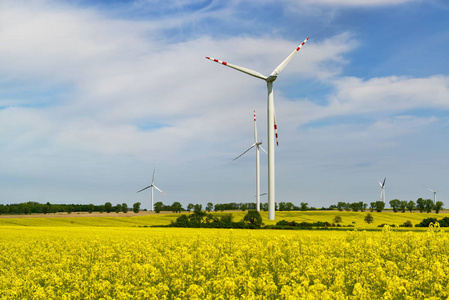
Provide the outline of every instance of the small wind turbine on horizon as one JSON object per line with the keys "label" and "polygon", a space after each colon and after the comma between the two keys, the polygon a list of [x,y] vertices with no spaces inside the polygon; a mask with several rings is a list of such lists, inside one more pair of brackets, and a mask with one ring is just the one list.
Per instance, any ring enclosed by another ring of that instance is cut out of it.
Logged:
{"label": "small wind turbine on horizon", "polygon": [[264,150],[261,145],[262,143],[257,140],[257,133],[256,118],[256,114],[254,110],[254,144],[244,152],[235,158],[234,157],[234,161],[241,157],[242,156],[254,147],[256,147],[256,198],[257,196],[256,205],[257,211],[260,211],[260,173],[259,169],[260,165],[259,160],[259,149],[262,149],[265,153],[269,154]]}
{"label": "small wind turbine on horizon", "polygon": [[382,202],[385,203],[385,186],[386,178],[385,176],[383,183],[382,183],[379,181],[378,181],[380,185],[381,189],[380,201],[384,201]]}
{"label": "small wind turbine on horizon", "polygon": [[433,190],[427,187],[426,187],[428,190],[434,193],[434,206],[436,203],[436,193],[444,188],[441,188],[437,190]]}
{"label": "small wind turbine on horizon", "polygon": [[278,142],[277,131],[277,127],[274,108],[273,91],[273,83],[276,79],[278,75],[307,41],[310,38],[308,37],[277,67],[274,70],[268,77],[261,74],[253,70],[235,65],[209,57],[206,58],[239,71],[252,76],[263,80],[267,82],[268,97],[267,110],[267,123],[268,131],[267,129],[268,139],[268,220],[275,220],[275,173],[274,150],[274,139],[276,135],[276,142]]}
{"label": "small wind turbine on horizon", "polygon": [[149,188],[151,188],[151,207],[150,211],[152,211],[154,210],[153,195],[153,188],[154,188],[160,192],[165,196],[167,194],[160,189],[154,185],[155,169],[155,167],[153,171],[152,184],[136,192],[138,193],[143,191]]}

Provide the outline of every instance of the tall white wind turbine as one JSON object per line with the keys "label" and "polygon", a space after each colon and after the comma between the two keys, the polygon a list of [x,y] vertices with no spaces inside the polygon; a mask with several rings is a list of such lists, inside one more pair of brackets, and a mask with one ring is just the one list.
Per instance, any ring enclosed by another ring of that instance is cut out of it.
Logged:
{"label": "tall white wind turbine", "polygon": [[386,179],[385,177],[383,183],[379,182],[381,181],[378,181],[380,185],[381,189],[381,192],[380,201],[384,201],[382,202],[385,203],[385,185]]}
{"label": "tall white wind turbine", "polygon": [[149,188],[151,188],[151,207],[150,211],[152,211],[154,210],[153,195],[153,188],[154,188],[160,192],[165,196],[167,194],[154,185],[155,167],[153,171],[152,184],[142,189],[137,192],[138,193],[145,190]]}
{"label": "tall white wind turbine", "polygon": [[436,193],[442,189],[434,190],[431,189],[426,187],[428,190],[434,193],[434,204],[436,204]]}
{"label": "tall white wind turbine", "polygon": [[259,149],[262,149],[265,153],[269,154],[261,147],[262,142],[259,142],[257,139],[256,114],[254,110],[254,144],[244,152],[235,158],[233,159],[236,160],[242,156],[254,147],[256,148],[256,195],[257,199],[256,204],[257,211],[260,211],[260,176],[259,165],[260,167],[259,158]]}
{"label": "tall white wind turbine", "polygon": [[268,98],[267,104],[268,146],[268,205],[269,207],[268,220],[275,220],[275,173],[274,150],[274,146],[275,130],[276,132],[276,142],[277,140],[277,126],[275,116],[273,94],[273,83],[276,79],[278,74],[283,70],[293,57],[301,48],[306,43],[309,38],[307,38],[267,77],[253,70],[235,65],[209,57],[206,58],[239,71],[263,80],[267,82]]}

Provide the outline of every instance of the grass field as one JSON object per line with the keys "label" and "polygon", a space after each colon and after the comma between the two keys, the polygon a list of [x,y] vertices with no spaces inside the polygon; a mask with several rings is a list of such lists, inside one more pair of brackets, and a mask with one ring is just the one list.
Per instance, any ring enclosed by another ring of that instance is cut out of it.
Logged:
{"label": "grass field", "polygon": [[[74,214],[56,217],[50,216],[16,217],[0,217],[0,226],[17,226],[76,227],[80,226],[101,227],[137,227],[142,226],[165,225],[170,224],[171,221],[175,221],[181,214],[168,213],[160,214],[149,214],[141,216],[136,216],[132,213],[125,214],[103,213],[92,217],[82,216],[78,216]],[[413,213],[373,212],[374,221],[371,225],[363,221],[368,212],[324,211],[295,211],[291,212],[276,212],[276,221],[268,220],[268,212],[261,212],[264,224],[274,224],[280,220],[303,222],[309,222],[326,221],[332,223],[336,215],[342,218],[342,226],[352,225],[359,230],[364,230],[380,229],[377,225],[384,224],[393,224],[400,225],[409,219],[414,225],[421,222],[424,218],[433,217],[439,219],[445,217],[449,217],[449,213],[442,213],[438,214],[432,213],[423,213],[415,212]],[[232,213],[234,217],[234,221],[241,221],[247,212],[237,211],[223,213]],[[212,213],[218,216],[223,214],[222,212]],[[347,227],[341,227],[344,229],[352,229]],[[423,230],[418,228],[412,230]]]}

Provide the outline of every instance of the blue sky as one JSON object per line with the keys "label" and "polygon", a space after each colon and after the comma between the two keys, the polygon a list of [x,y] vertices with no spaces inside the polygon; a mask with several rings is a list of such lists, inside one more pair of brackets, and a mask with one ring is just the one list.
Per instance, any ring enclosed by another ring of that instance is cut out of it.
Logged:
{"label": "blue sky", "polygon": [[[206,60],[206,55],[268,74],[306,38],[311,38],[278,77],[274,86],[276,114],[281,144],[276,149],[276,200],[319,207],[344,202],[362,201],[369,203],[379,199],[380,189],[377,181],[387,177],[385,198],[407,200],[434,196],[423,185],[436,189],[448,186],[449,162],[447,158],[449,123],[448,113],[449,105],[449,5],[443,0],[365,0],[161,1],[144,0],[128,1],[10,1],[0,2],[0,182],[0,204],[30,201],[61,203],[140,203],[149,209],[149,193],[135,193],[150,183],[154,165],[156,169],[156,185],[167,193],[167,197],[156,193],[154,201],[190,203],[252,202],[255,194],[255,155],[251,151],[237,161],[231,160],[250,146],[253,139],[253,109],[257,112],[259,137],[266,147],[266,84],[262,81]],[[266,191],[266,157],[261,166],[262,192]],[[442,189],[437,198],[449,206],[449,189]]]}

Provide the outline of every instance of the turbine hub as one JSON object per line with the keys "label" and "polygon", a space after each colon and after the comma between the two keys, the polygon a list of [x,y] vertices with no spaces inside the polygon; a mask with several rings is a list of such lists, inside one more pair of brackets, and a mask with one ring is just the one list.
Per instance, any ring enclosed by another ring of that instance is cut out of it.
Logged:
{"label": "turbine hub", "polygon": [[276,77],[278,76],[274,75],[275,76],[271,75],[265,80],[268,82],[273,82],[278,78]]}

